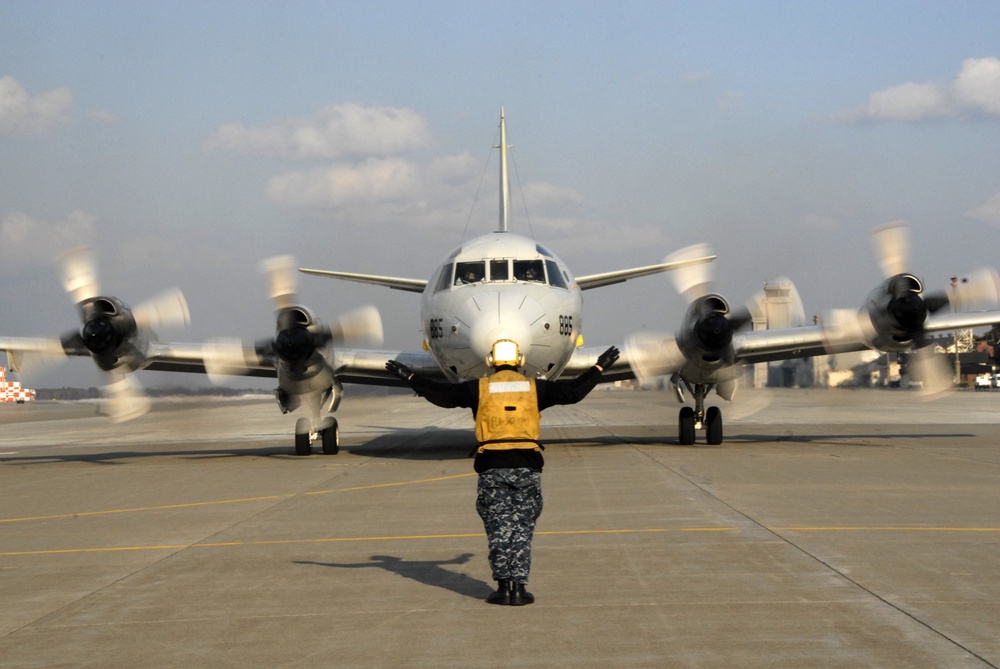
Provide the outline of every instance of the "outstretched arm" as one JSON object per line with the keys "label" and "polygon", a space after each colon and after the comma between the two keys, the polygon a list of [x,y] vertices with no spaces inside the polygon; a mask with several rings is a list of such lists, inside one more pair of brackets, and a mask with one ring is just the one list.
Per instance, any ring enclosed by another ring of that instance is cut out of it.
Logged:
{"label": "outstretched arm", "polygon": [[471,382],[451,383],[434,381],[417,376],[409,367],[390,359],[386,364],[386,369],[395,374],[404,381],[419,395],[437,406],[444,408],[475,408],[478,404],[478,384]]}

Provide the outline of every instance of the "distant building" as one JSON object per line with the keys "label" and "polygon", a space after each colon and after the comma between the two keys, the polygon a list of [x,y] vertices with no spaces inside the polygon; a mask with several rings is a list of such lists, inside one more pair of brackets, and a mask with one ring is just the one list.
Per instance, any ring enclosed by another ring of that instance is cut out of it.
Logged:
{"label": "distant building", "polygon": [[21,383],[14,381],[7,381],[6,375],[7,371],[5,367],[0,367],[0,402],[11,403],[22,403],[36,399],[36,390],[30,389],[22,388]]}
{"label": "distant building", "polygon": [[[781,329],[803,325],[803,308],[800,296],[791,280],[784,277],[779,277],[765,283],[763,290],[765,296],[752,307],[753,330]],[[802,358],[753,364],[751,385],[756,388],[767,387],[810,387],[814,385],[815,379],[814,362],[812,358]]]}

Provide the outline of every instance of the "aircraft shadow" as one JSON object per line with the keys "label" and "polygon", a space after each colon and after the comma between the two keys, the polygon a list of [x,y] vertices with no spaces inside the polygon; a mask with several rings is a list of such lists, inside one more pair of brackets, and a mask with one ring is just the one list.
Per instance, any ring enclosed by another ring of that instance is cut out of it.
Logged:
{"label": "aircraft shadow", "polygon": [[[973,438],[978,435],[970,433],[853,433],[846,432],[835,434],[831,433],[801,434],[742,434],[726,435],[723,444],[716,446],[708,446],[704,441],[703,435],[699,435],[694,447],[705,448],[720,448],[742,444],[791,443],[813,443],[876,440]],[[542,439],[546,445],[570,444],[579,446],[594,445],[620,445],[624,444],[689,448],[693,447],[680,444],[676,436],[654,436],[626,437],[607,436],[553,439]]]}
{"label": "aircraft shadow", "polygon": [[472,429],[423,428],[425,429],[395,429],[370,441],[345,448],[352,454],[369,457],[420,460],[453,460],[470,458],[475,447],[476,440]]}
{"label": "aircraft shadow", "polygon": [[867,440],[931,439],[966,438],[973,438],[978,435],[968,433],[840,433],[834,434],[755,434],[726,436],[726,442],[753,443],[793,442],[798,443],[824,442],[829,441],[837,442]]}
{"label": "aircraft shadow", "polygon": [[152,457],[174,457],[191,460],[250,457],[285,457],[289,459],[297,458],[292,447],[286,444],[249,448],[237,446],[215,449],[191,449],[179,450],[157,449],[153,447],[147,451],[117,451],[97,453],[49,453],[33,455],[22,455],[0,456],[0,463],[29,465],[36,464],[79,462],[108,465],[123,464],[124,461]]}
{"label": "aircraft shadow", "polygon": [[[919,432],[865,433],[840,432],[836,433],[767,434],[753,433],[727,435],[721,446],[708,446],[700,434],[695,446],[681,446],[674,435],[619,436],[613,435],[581,436],[548,439],[543,436],[543,443],[549,447],[564,445],[583,446],[613,446],[625,444],[682,448],[721,448],[772,443],[804,443],[884,441],[907,439],[966,439],[978,437],[972,433]],[[437,461],[470,459],[476,446],[472,429],[449,429],[425,428],[417,430],[397,429],[360,444],[342,446],[341,452],[366,457]],[[126,461],[151,457],[173,457],[190,460],[259,457],[298,460],[290,445],[284,442],[274,445],[243,447],[237,444],[216,448],[160,449],[151,446],[148,450],[123,450],[93,453],[52,453],[0,456],[0,464],[18,464],[23,465],[78,462],[107,465],[122,464]],[[314,457],[335,457],[320,455],[318,447],[314,445]]]}
{"label": "aircraft shadow", "polygon": [[381,569],[428,586],[439,587],[470,598],[483,599],[493,591],[493,587],[485,582],[467,575],[446,569],[445,565],[459,565],[467,563],[475,554],[465,553],[452,559],[434,561],[406,560],[400,557],[385,555],[372,555],[369,562],[355,563],[328,563],[312,561],[295,561],[295,564],[310,565],[340,569]]}

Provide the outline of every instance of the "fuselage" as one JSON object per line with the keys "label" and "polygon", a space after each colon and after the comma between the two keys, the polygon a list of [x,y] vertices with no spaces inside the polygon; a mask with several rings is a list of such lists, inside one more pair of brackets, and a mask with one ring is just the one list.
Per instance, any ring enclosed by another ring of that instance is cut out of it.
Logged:
{"label": "fuselage", "polygon": [[534,240],[506,232],[496,232],[472,240],[455,249],[438,268],[422,293],[421,316],[427,346],[446,376],[453,381],[479,378],[489,373],[485,360],[495,340],[513,339],[526,359],[522,372],[531,377],[555,379],[569,362],[581,331],[582,296],[574,278],[560,259]]}

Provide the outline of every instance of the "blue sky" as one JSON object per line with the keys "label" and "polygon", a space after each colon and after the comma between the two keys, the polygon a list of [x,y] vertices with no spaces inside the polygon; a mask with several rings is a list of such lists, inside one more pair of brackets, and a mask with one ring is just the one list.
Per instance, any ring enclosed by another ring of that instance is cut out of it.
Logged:
{"label": "blue sky", "polygon": [[[170,340],[197,341],[216,336],[265,336],[274,325],[256,264],[269,255],[292,253],[303,266],[424,278],[464,236],[490,232],[496,220],[496,129],[500,107],[505,105],[515,167],[513,230],[546,242],[578,275],[654,263],[681,246],[706,241],[717,251],[716,288],[738,304],[778,274],[793,278],[809,313],[859,305],[881,276],[868,246],[871,228],[901,219],[913,228],[912,270],[932,289],[946,289],[949,277],[996,263],[1000,240],[1000,7],[996,2],[660,2],[596,3],[26,2],[0,0],[0,281],[0,334],[16,336],[59,333],[77,326],[53,259],[66,248],[88,243],[99,251],[103,288],[135,304],[168,285],[184,290],[193,320],[188,331],[160,333]],[[588,344],[619,343],[634,329],[673,329],[684,306],[663,276],[586,293],[584,329]],[[419,301],[414,295],[303,276],[299,292],[322,318],[371,301],[382,309],[389,348],[416,349],[420,346]],[[84,361],[72,361],[38,380],[48,385],[98,379]]]}

